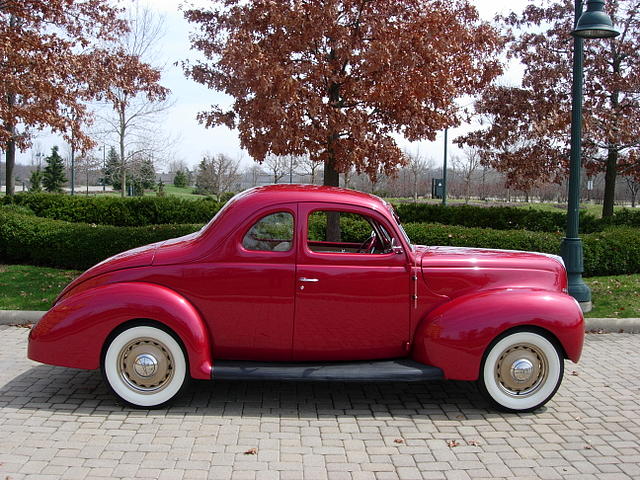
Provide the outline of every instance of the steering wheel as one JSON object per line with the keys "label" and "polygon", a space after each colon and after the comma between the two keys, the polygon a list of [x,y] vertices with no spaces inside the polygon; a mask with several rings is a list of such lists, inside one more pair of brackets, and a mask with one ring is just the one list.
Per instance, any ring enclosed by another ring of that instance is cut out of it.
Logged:
{"label": "steering wheel", "polygon": [[375,233],[374,233],[361,244],[357,251],[357,253],[373,253],[377,239]]}

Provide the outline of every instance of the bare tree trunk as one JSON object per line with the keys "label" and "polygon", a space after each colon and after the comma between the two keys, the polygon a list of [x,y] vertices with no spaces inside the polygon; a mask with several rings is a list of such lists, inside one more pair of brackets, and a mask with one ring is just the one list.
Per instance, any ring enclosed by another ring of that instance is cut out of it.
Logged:
{"label": "bare tree trunk", "polygon": [[[15,140],[16,128],[15,124],[10,121],[5,124],[5,127],[11,137],[7,142],[5,147],[6,191],[6,196],[13,196],[15,192],[15,182],[13,174],[15,163],[16,147]],[[16,101],[16,97],[15,93],[9,92],[6,97],[7,101],[7,109],[11,111]],[[18,25],[18,19],[12,14],[10,14],[9,21],[9,28],[12,29]]]}
{"label": "bare tree trunk", "polygon": [[6,152],[5,156],[6,162],[5,166],[6,172],[6,196],[13,196],[15,192],[15,183],[13,173],[14,168],[15,164],[15,156],[16,150],[15,141],[16,140],[12,139],[7,142],[6,147]]}
{"label": "bare tree trunk", "polygon": [[618,152],[615,148],[609,148],[606,164],[604,197],[603,204],[602,217],[611,217],[614,211],[615,195],[615,188],[617,172]]}
{"label": "bare tree trunk", "polygon": [[[326,238],[327,241],[337,242],[341,241],[340,223],[339,222],[340,216],[338,212],[328,212],[327,215]],[[334,167],[334,161],[333,152],[330,152],[327,160],[324,165],[324,185],[338,187],[339,185],[339,172]]]}
{"label": "bare tree trunk", "polygon": [[123,101],[119,110],[119,120],[120,124],[119,137],[119,144],[121,167],[121,197],[126,197],[126,169],[125,146],[126,127],[125,110],[125,101]]}
{"label": "bare tree trunk", "polygon": [[121,159],[121,197],[126,197],[126,170],[125,155],[124,136],[120,136],[120,146],[119,144],[120,149]]}
{"label": "bare tree trunk", "polygon": [[[6,124],[6,129],[9,133],[10,137],[6,144],[6,155],[5,153],[6,162],[5,166],[6,170],[6,196],[13,196],[15,192],[15,182],[13,173],[15,165],[16,147],[15,140],[16,128],[13,123]],[[7,95],[7,106],[10,111],[15,104],[16,96],[12,92]]]}
{"label": "bare tree trunk", "polygon": [[[615,199],[615,191],[617,172],[617,167],[619,152],[610,142],[606,161],[605,180],[605,186],[603,204],[602,217],[609,217],[613,216]],[[620,91],[614,90],[610,95],[610,101],[611,107],[615,112],[619,107],[619,99]],[[614,115],[613,120],[612,130],[615,142],[618,138],[619,132],[618,121],[618,117]],[[616,57],[613,62],[613,73],[616,75],[620,73],[621,57]],[[609,45],[613,48],[613,42]]]}

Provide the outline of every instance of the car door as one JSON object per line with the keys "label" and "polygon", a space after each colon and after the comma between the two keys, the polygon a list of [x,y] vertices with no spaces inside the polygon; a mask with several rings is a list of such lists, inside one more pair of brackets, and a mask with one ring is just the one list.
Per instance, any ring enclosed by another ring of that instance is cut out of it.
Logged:
{"label": "car door", "polygon": [[297,204],[281,204],[275,207],[266,208],[253,213],[227,241],[224,254],[225,261],[215,263],[215,268],[209,273],[203,273],[202,289],[207,289],[206,302],[201,301],[212,332],[214,359],[238,360],[291,361],[294,309],[296,244],[293,238]]}
{"label": "car door", "polygon": [[[409,340],[410,320],[410,268],[405,254],[393,253],[390,243],[395,233],[384,217],[369,209],[317,203],[301,203],[298,207],[298,247],[296,278],[296,301],[293,346],[293,359],[300,361],[340,361],[402,357],[407,355],[406,346]],[[341,239],[327,239],[325,226],[330,216],[340,216]],[[375,233],[377,245],[370,246],[371,233]]]}

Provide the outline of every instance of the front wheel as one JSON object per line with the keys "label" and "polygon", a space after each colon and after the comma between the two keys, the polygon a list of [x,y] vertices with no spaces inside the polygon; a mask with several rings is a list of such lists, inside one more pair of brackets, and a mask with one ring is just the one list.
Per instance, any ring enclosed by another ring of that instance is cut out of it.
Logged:
{"label": "front wheel", "polygon": [[143,325],[129,328],[121,332],[110,341],[102,360],[102,369],[103,375],[113,393],[126,405],[141,408],[158,408],[164,406],[178,395],[186,386],[189,380],[186,356],[178,341],[171,335],[163,330],[152,326]]}
{"label": "front wheel", "polygon": [[564,367],[563,357],[555,345],[542,335],[528,331],[519,331],[500,338],[489,347],[483,361],[478,382],[481,392],[499,409],[511,412],[530,412],[540,407],[551,399],[561,384]]}

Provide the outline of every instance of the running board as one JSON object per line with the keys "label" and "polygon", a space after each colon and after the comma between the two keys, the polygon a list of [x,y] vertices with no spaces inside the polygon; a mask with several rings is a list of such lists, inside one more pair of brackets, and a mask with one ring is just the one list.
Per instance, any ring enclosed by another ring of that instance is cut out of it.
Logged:
{"label": "running board", "polygon": [[443,371],[439,368],[425,365],[409,359],[399,359],[396,360],[345,362],[313,363],[230,361],[218,360],[214,362],[211,375],[212,379],[255,380],[310,381],[381,382],[411,382],[443,379]]}

